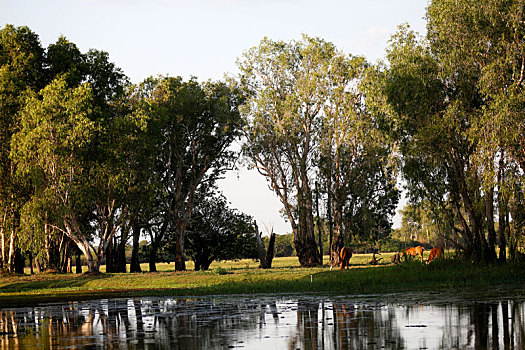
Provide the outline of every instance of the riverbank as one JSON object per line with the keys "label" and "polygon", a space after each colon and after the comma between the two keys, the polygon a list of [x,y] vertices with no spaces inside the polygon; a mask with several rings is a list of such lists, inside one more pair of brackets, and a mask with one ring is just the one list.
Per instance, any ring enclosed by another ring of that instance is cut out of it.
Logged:
{"label": "riverbank", "polygon": [[191,271],[179,272],[169,271],[174,265],[165,264],[159,265],[159,273],[139,273],[129,274],[103,273],[99,275],[45,274],[0,277],[0,307],[35,305],[42,303],[105,298],[149,296],[199,296],[203,295],[269,293],[331,293],[348,295],[385,293],[409,291],[440,291],[459,288],[471,288],[500,285],[525,285],[525,264],[510,264],[500,265],[478,266],[450,260],[444,260],[427,265],[416,262],[393,265],[386,264],[373,266],[365,264],[369,259],[368,255],[352,257],[350,270],[331,270],[327,267],[299,268],[296,258],[275,258],[274,268],[267,270],[258,269],[256,263],[250,260],[214,264],[209,271]]}

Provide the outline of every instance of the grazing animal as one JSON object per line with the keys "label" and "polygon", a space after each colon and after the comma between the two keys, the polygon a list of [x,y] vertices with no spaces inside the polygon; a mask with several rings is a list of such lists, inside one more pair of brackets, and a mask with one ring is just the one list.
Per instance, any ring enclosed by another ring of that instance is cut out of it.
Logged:
{"label": "grazing animal", "polygon": [[436,259],[444,258],[444,251],[442,247],[435,247],[431,249],[429,257],[427,261],[427,263],[429,263]]}
{"label": "grazing animal", "polygon": [[402,253],[400,252],[396,252],[391,258],[391,262],[395,264],[401,263],[401,261]]}
{"label": "grazing animal", "polygon": [[419,255],[421,258],[422,263],[423,261],[423,253],[424,249],[422,246],[418,246],[416,247],[412,247],[405,249],[406,254],[408,255],[415,256]]}
{"label": "grazing animal", "polygon": [[346,267],[349,268],[349,261],[352,256],[352,252],[350,248],[348,247],[342,247],[339,254],[340,260],[340,268],[343,269]]}

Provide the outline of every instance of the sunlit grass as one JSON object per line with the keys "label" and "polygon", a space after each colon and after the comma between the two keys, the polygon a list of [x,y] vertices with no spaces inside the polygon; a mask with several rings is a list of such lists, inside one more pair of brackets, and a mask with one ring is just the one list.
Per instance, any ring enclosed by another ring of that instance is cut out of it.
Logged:
{"label": "sunlit grass", "polygon": [[[229,270],[244,270],[259,269],[259,262],[252,259],[241,259],[239,260],[233,260],[214,262],[210,265],[210,270],[220,267]],[[300,266],[298,259],[295,255],[294,257],[281,257],[273,259],[272,268],[276,269],[283,268],[299,268]],[[366,266],[372,258],[372,254],[354,254],[350,261],[350,267],[359,267]],[[170,272],[174,271],[175,267],[173,263],[156,263],[157,272]],[[376,255],[376,258],[384,258],[380,262],[380,264],[389,264],[393,253],[384,253],[381,255]],[[189,271],[194,270],[194,264],[191,260],[186,262],[186,269]],[[329,267],[329,256],[325,255],[323,258],[323,263],[324,267]],[[149,272],[149,267],[148,263],[142,263],[141,268],[143,272]],[[104,273],[106,272],[106,266],[102,265],[99,270]],[[26,274],[30,274],[30,270],[28,266],[24,270]],[[87,272],[87,267],[83,265],[83,272]],[[126,270],[129,271],[129,263]]]}
{"label": "sunlit grass", "polygon": [[[490,286],[498,284],[525,284],[525,270],[522,265],[515,264],[480,266],[449,260],[438,261],[428,265],[416,261],[399,265],[390,264],[391,253],[375,257],[383,257],[382,264],[375,266],[367,265],[373,255],[369,254],[359,254],[352,256],[350,270],[330,269],[328,265],[328,256],[324,257],[325,266],[312,268],[300,268],[296,257],[274,259],[272,269],[264,270],[258,268],[258,263],[252,260],[225,261],[212,264],[209,271],[190,271],[193,267],[191,261],[187,265],[188,271],[175,273],[173,264],[162,263],[157,265],[158,273],[102,273],[96,276],[68,274],[43,274],[0,277],[0,306],[31,304],[47,301],[59,301],[95,298],[159,295],[176,296],[223,294],[276,293],[307,293],[316,292],[346,294],[382,293],[400,291],[429,290],[484,286]],[[147,272],[147,263],[142,268]]]}

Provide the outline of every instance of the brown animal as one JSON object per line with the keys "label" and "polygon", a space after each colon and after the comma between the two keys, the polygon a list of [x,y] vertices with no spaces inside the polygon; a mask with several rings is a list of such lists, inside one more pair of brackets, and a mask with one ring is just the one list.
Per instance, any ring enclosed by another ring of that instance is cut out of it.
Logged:
{"label": "brown animal", "polygon": [[444,258],[444,251],[442,247],[435,247],[431,249],[429,257],[427,261],[427,263],[429,263],[436,259]]}
{"label": "brown animal", "polygon": [[412,247],[405,249],[406,254],[408,255],[415,256],[419,255],[421,258],[422,263],[423,261],[423,253],[424,249],[422,246],[418,246],[416,247]]}
{"label": "brown animal", "polygon": [[391,262],[395,264],[401,263],[401,261],[402,253],[400,252],[396,252],[391,258]]}
{"label": "brown animal", "polygon": [[349,268],[349,261],[352,256],[352,252],[350,248],[348,247],[342,247],[339,254],[340,260],[340,268],[343,269],[346,267]]}

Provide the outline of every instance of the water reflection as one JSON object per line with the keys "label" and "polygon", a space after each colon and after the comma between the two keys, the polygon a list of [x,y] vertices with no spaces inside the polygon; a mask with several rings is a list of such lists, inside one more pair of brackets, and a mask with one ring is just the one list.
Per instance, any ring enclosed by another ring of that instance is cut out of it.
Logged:
{"label": "water reflection", "polygon": [[524,301],[513,291],[497,298],[480,295],[466,295],[450,300],[449,296],[420,294],[367,297],[348,297],[294,296],[214,297],[189,299],[159,298],[111,299],[0,310],[0,349],[12,349],[30,347],[55,349],[68,348],[110,348],[221,349],[236,348],[259,349],[277,348],[298,349],[436,349],[440,348],[479,349],[525,349]]}

